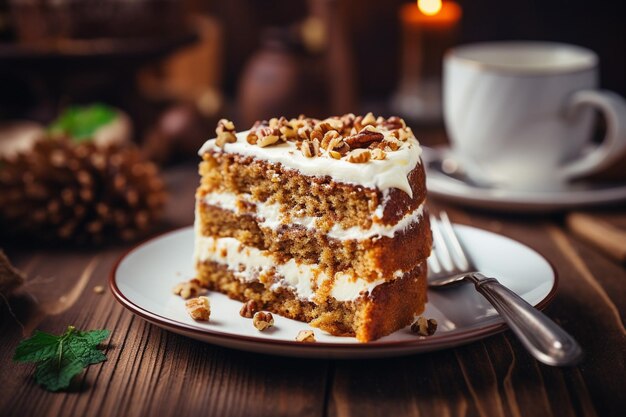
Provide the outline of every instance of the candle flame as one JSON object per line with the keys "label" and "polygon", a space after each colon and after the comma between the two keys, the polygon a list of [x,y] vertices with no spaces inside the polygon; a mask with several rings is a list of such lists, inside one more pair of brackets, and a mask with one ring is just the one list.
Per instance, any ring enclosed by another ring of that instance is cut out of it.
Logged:
{"label": "candle flame", "polygon": [[442,0],[418,0],[417,3],[419,10],[424,14],[430,16],[435,15],[441,10],[442,6]]}

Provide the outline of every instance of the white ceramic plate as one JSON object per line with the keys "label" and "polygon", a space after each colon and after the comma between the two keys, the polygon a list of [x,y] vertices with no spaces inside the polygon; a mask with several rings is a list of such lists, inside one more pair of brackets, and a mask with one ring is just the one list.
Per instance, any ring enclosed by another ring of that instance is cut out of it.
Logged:
{"label": "white ceramic plate", "polygon": [[510,190],[499,188],[484,188],[475,186],[450,177],[436,170],[428,170],[428,162],[433,159],[439,158],[449,150],[445,148],[437,149],[422,147],[423,151],[422,157],[427,168],[427,187],[429,196],[439,197],[444,200],[478,208],[512,212],[552,212],[591,206],[615,204],[626,201],[626,184],[583,182],[577,183],[566,189],[546,191],[532,191]]}
{"label": "white ceramic plate", "polygon": [[[429,299],[424,316],[438,320],[438,331],[431,337],[419,337],[404,329],[371,343],[359,343],[352,337],[336,337],[297,321],[275,315],[275,326],[269,331],[259,332],[254,328],[250,319],[242,318],[238,313],[242,304],[216,292],[209,293],[211,305],[211,320],[206,323],[196,322],[187,315],[182,298],[172,294],[173,285],[194,277],[193,256],[193,229],[189,227],[167,233],[139,245],[123,256],[112,270],[110,281],[111,290],[120,303],[137,315],[162,328],[203,341],[232,348],[276,355],[329,358],[355,358],[393,356],[441,349],[467,343],[504,330],[506,326],[492,307],[469,285],[443,290],[429,291]],[[467,226],[455,225],[463,244],[469,249],[476,264],[485,274],[494,276],[534,306],[544,307],[555,294],[557,283],[555,271],[547,260],[534,250],[514,240],[489,232]],[[295,342],[295,336],[302,329],[313,329],[318,343],[310,344]]]}

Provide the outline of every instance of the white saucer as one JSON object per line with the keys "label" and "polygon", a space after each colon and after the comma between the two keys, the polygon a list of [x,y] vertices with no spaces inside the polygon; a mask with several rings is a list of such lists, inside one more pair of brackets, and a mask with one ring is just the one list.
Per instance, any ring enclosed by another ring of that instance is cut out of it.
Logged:
{"label": "white saucer", "polygon": [[[506,326],[492,307],[469,285],[429,292],[429,299],[424,316],[437,319],[439,326],[434,336],[419,337],[404,329],[371,343],[358,343],[353,337],[336,337],[303,323],[275,315],[275,326],[271,331],[259,332],[252,326],[252,321],[239,316],[241,303],[216,292],[210,292],[211,317],[208,323],[196,322],[187,315],[182,298],[172,294],[173,285],[195,276],[192,259],[193,247],[193,229],[189,227],[170,232],[138,245],[121,258],[111,272],[110,287],[116,299],[133,313],[162,328],[196,339],[221,346],[269,354],[305,357],[334,358],[356,358],[394,356],[436,350],[464,344],[504,330]],[[533,305],[543,308],[554,296],[557,284],[556,275],[550,263],[537,252],[514,240],[489,232],[467,226],[456,225],[456,229],[480,270],[495,277]],[[302,329],[314,330],[317,342],[310,344],[295,342],[295,336]]]}
{"label": "white saucer", "polygon": [[451,177],[437,170],[429,168],[429,163],[441,157],[441,154],[446,152],[446,148],[440,149],[435,149],[422,146],[423,151],[422,158],[425,164],[428,194],[449,201],[477,208],[515,212],[552,212],[594,206],[615,204],[626,200],[626,184],[606,184],[589,182],[572,184],[571,188],[549,191],[532,191],[510,190],[499,188],[488,188],[476,186]]}

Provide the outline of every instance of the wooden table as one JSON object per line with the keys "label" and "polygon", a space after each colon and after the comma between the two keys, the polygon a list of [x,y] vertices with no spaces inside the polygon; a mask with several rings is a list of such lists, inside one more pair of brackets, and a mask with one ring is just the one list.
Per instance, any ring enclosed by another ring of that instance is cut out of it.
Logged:
{"label": "wooden table", "polygon": [[[106,284],[113,263],[128,247],[117,246],[100,249],[7,249],[11,258],[29,277],[27,292],[11,300],[11,306],[24,328],[9,316],[7,306],[0,306],[0,416],[230,416],[559,416],[624,416],[626,334],[623,323],[626,312],[626,269],[576,238],[565,229],[560,216],[524,218],[467,211],[457,207],[445,206],[455,221],[507,235],[539,250],[554,264],[560,277],[560,291],[545,312],[575,336],[586,351],[586,358],[577,368],[561,369],[549,367],[535,361],[509,331],[455,349],[392,359],[348,361],[312,360],[274,357],[231,350],[191,340],[150,325],[123,308],[110,293],[96,294],[93,287]],[[106,350],[108,361],[91,367],[77,378],[70,392],[48,393],[34,383],[32,366],[12,363],[11,358],[18,342],[35,329],[60,333],[70,324],[82,329],[107,328],[113,332]],[[172,195],[163,229],[191,224],[193,196],[196,181],[194,166],[168,170],[167,177]],[[626,211],[593,214],[625,225]],[[430,201],[432,211],[444,205]]]}

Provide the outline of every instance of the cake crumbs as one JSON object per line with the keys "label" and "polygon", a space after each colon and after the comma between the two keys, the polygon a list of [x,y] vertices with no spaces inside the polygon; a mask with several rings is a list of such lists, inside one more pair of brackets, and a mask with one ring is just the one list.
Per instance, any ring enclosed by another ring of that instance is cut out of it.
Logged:
{"label": "cake crumbs", "polygon": [[255,313],[253,319],[253,324],[256,329],[260,331],[263,331],[273,326],[274,324],[274,319],[271,313],[265,312],[260,311]]}
{"label": "cake crumbs", "polygon": [[210,305],[208,297],[202,296],[190,299],[185,302],[185,306],[188,314],[196,321],[208,321],[210,317]]}
{"label": "cake crumbs", "polygon": [[306,343],[312,343],[316,342],[315,336],[313,331],[309,330],[301,330],[296,337],[296,341]]}
{"label": "cake crumbs", "polygon": [[411,332],[416,334],[420,336],[432,336],[436,332],[437,328],[437,321],[434,319],[427,319],[423,316],[419,316],[415,322],[411,326]]}

